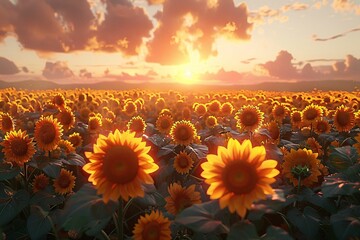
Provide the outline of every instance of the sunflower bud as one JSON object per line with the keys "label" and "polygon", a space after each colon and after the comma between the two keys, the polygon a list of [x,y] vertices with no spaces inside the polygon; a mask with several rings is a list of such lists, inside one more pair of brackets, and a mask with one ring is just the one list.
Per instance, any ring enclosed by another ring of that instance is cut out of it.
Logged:
{"label": "sunflower bud", "polygon": [[291,170],[291,172],[296,179],[300,178],[303,179],[304,179],[311,175],[310,169],[306,165],[304,166],[298,165],[294,167]]}

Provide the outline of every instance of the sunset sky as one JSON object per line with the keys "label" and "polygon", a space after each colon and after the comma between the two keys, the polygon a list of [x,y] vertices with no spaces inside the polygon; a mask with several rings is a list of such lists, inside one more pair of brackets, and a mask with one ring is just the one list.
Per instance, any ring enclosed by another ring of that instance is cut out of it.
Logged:
{"label": "sunset sky", "polygon": [[171,82],[217,84],[251,84],[266,81],[296,81],[337,79],[360,80],[360,0],[301,0],[297,1],[283,0],[254,0],[250,1],[228,0],[0,0],[0,80],[11,81],[38,79],[53,81],[60,83],[111,81],[140,82]]}

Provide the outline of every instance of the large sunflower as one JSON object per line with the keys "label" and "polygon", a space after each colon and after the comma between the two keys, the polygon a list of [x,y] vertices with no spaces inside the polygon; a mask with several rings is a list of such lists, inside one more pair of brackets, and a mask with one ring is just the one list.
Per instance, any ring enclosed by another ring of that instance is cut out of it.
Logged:
{"label": "large sunflower", "polygon": [[173,141],[177,144],[184,145],[188,145],[192,143],[197,137],[197,132],[194,125],[189,121],[183,120],[174,123],[170,130],[170,134]]}
{"label": "large sunflower", "polygon": [[11,162],[17,164],[15,165],[21,166],[26,162],[28,162],[35,152],[35,148],[34,146],[33,139],[28,136],[26,132],[26,131],[19,130],[17,131],[11,131],[6,133],[4,140],[0,143],[3,147],[2,151],[4,152],[6,162]]}
{"label": "large sunflower", "polygon": [[53,185],[56,193],[64,195],[68,193],[72,192],[73,189],[75,185],[75,181],[76,177],[72,174],[72,172],[62,168],[58,177],[54,180],[54,184]]}
{"label": "large sunflower", "polygon": [[253,148],[250,141],[246,140],[241,144],[236,140],[231,138],[228,142],[227,148],[219,146],[217,155],[209,154],[206,162],[201,165],[204,170],[201,175],[210,186],[207,192],[211,199],[219,199],[219,204],[222,209],[227,206],[232,213],[236,211],[243,218],[246,213],[246,209],[250,209],[252,203],[257,200],[266,198],[266,194],[273,194],[274,192],[270,184],[275,182],[275,178],[280,172],[276,169],[277,161],[273,160],[265,160],[266,154],[266,149],[262,146]]}
{"label": "large sunflower", "polygon": [[323,116],[322,108],[315,104],[312,104],[307,106],[303,109],[302,114],[303,122],[306,124],[310,125],[310,124],[314,123]]}
{"label": "large sunflower", "polygon": [[352,109],[348,107],[346,107],[342,105],[343,106],[338,107],[333,118],[334,118],[334,125],[339,132],[345,132],[349,131],[354,127],[355,123],[355,115]]}
{"label": "large sunflower", "polygon": [[164,217],[162,213],[159,211],[153,211],[149,214],[144,215],[146,216],[141,216],[138,221],[135,225],[133,231],[133,236],[134,240],[167,240],[171,239],[171,237],[170,222],[168,218]]}
{"label": "large sunflower", "polygon": [[37,146],[41,149],[45,151],[50,151],[56,148],[58,143],[61,139],[62,131],[63,131],[62,126],[57,120],[58,119],[53,119],[52,115],[45,117],[42,116],[36,123],[34,136],[37,143]]}
{"label": "large sunflower", "polygon": [[200,193],[196,191],[195,190],[195,186],[194,184],[186,188],[177,183],[169,184],[168,191],[170,195],[170,196],[166,197],[166,203],[165,207],[168,212],[174,215],[176,215],[186,208],[191,206],[195,204],[201,203]]}
{"label": "large sunflower", "polygon": [[144,196],[144,191],[141,186],[142,183],[153,184],[153,179],[149,174],[156,171],[159,167],[155,164],[153,159],[148,153],[150,149],[142,139],[135,137],[135,132],[126,132],[120,133],[119,129],[114,132],[106,136],[100,134],[94,147],[93,152],[85,152],[85,156],[89,159],[90,163],[88,163],[82,168],[90,175],[88,180],[94,184],[98,194],[103,194],[104,203],[110,200],[117,201],[120,197],[127,201],[131,197]]}
{"label": "large sunflower", "polygon": [[262,125],[264,117],[264,113],[256,106],[250,105],[245,105],[235,114],[235,118],[237,121],[237,127],[241,129],[239,130],[246,131],[251,131],[253,132],[258,129]]}
{"label": "large sunflower", "polygon": [[194,161],[192,157],[184,151],[180,151],[180,153],[176,155],[174,162],[174,165],[173,165],[176,171],[181,174],[185,174],[189,173],[193,166]]}
{"label": "large sunflower", "polygon": [[318,178],[321,174],[320,169],[319,171],[320,161],[317,159],[318,153],[313,153],[313,151],[305,148],[303,149],[299,149],[297,150],[291,149],[290,153],[284,156],[284,162],[282,166],[283,171],[282,172],[284,177],[288,178],[291,183],[297,187],[299,178],[300,178],[300,185],[311,187],[310,186],[314,183],[318,182]]}

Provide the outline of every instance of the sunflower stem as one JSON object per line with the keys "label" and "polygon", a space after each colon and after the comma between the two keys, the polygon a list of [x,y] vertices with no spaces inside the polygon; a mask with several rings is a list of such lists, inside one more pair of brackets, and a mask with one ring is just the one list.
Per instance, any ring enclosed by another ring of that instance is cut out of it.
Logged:
{"label": "sunflower stem", "polygon": [[298,178],[298,185],[297,192],[299,195],[301,183],[301,175],[299,175]]}
{"label": "sunflower stem", "polygon": [[121,197],[119,200],[118,217],[117,221],[118,225],[117,223],[118,231],[118,240],[122,240],[124,239],[123,228],[123,215],[124,211],[123,206],[123,201]]}

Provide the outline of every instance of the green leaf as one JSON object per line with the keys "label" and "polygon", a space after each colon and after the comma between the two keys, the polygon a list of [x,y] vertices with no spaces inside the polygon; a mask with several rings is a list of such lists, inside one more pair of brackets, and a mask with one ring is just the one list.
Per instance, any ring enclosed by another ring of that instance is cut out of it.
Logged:
{"label": "green leaf", "polygon": [[230,227],[230,231],[227,237],[227,240],[240,240],[238,239],[245,240],[260,239],[257,234],[256,227],[251,222],[247,221],[245,222],[239,222]]}
{"label": "green leaf", "polygon": [[36,206],[32,206],[31,211],[31,213],[27,220],[27,229],[31,239],[41,239],[45,238],[48,233],[50,232],[51,228],[51,223],[49,213],[44,211],[41,207],[34,205]]}
{"label": "green leaf", "polygon": [[2,184],[0,184],[0,226],[6,225],[8,223],[12,220],[28,205],[29,199],[29,194],[26,190],[22,189],[16,192],[8,188],[7,188]]}
{"label": "green leaf", "polygon": [[355,147],[347,146],[342,146],[344,147],[340,147],[334,148],[334,149],[329,156],[329,165],[330,169],[332,169],[336,171],[344,171],[355,164],[356,163],[358,158],[358,155]]}
{"label": "green leaf", "polygon": [[[358,166],[356,165],[355,165],[345,172],[343,173],[334,174],[326,177],[322,184],[321,188],[323,193],[324,197],[335,197],[340,195],[344,195],[351,196],[355,194],[360,192],[360,182],[356,181],[352,182],[346,179],[352,178],[356,178],[356,176],[351,176],[351,173],[348,171]],[[345,173],[349,172],[349,174]]]}
{"label": "green leaf", "polygon": [[215,215],[220,211],[219,203],[215,200],[207,202],[200,204],[196,204],[189,207],[185,209],[176,217],[175,222],[183,225],[191,229],[196,232],[203,233],[210,233],[215,234],[222,233],[226,233],[229,231],[228,227],[223,224],[220,220],[216,219]]}
{"label": "green leaf", "polygon": [[303,233],[308,239],[315,239],[319,232],[320,226],[320,216],[316,210],[308,206],[306,208],[305,206],[303,213],[300,212],[297,208],[293,208],[288,211],[287,216],[289,220],[293,225],[297,227],[299,231]]}
{"label": "green leaf", "polygon": [[358,237],[360,237],[360,206],[350,206],[350,207],[338,212],[338,213],[331,216],[330,220],[333,229],[338,240],[339,239],[348,239]]}
{"label": "green leaf", "polygon": [[46,210],[50,209],[50,206],[57,205],[62,203],[65,201],[65,197],[61,195],[55,194],[53,188],[51,187],[47,187],[46,189],[42,191],[36,192],[30,200],[30,204],[38,205],[42,207],[42,208]]}
{"label": "green leaf", "polygon": [[64,211],[60,221],[62,226],[66,230],[77,230],[80,232],[84,232],[90,236],[94,236],[98,234],[107,224],[111,218],[113,213],[117,210],[118,206],[117,202],[110,201],[106,204],[104,203],[102,198],[96,194],[96,189],[90,184],[84,184],[78,192],[71,196],[65,204]]}
{"label": "green leaf", "polygon": [[11,179],[17,176],[20,172],[20,167],[16,166],[14,167],[10,164],[4,162],[0,162],[0,181],[2,180],[6,180]]}
{"label": "green leaf", "polygon": [[268,227],[265,235],[260,238],[263,240],[292,240],[293,238],[283,229],[279,227],[273,226],[269,226],[271,227]]}
{"label": "green leaf", "polygon": [[304,188],[301,192],[301,194],[303,197],[301,201],[306,201],[319,207],[322,208],[330,213],[335,213],[337,210],[334,202],[329,199],[318,194],[313,192],[310,188]]}
{"label": "green leaf", "polygon": [[33,161],[29,162],[29,165],[36,168],[41,169],[47,175],[52,178],[57,178],[59,175],[63,164],[62,160],[58,159],[52,159],[48,157],[44,156],[37,156],[35,157],[34,157]]}
{"label": "green leaf", "polygon": [[67,158],[66,163],[70,165],[79,166],[83,167],[81,166],[85,165],[86,162],[82,156],[78,154],[74,153],[71,153],[67,155]]}

